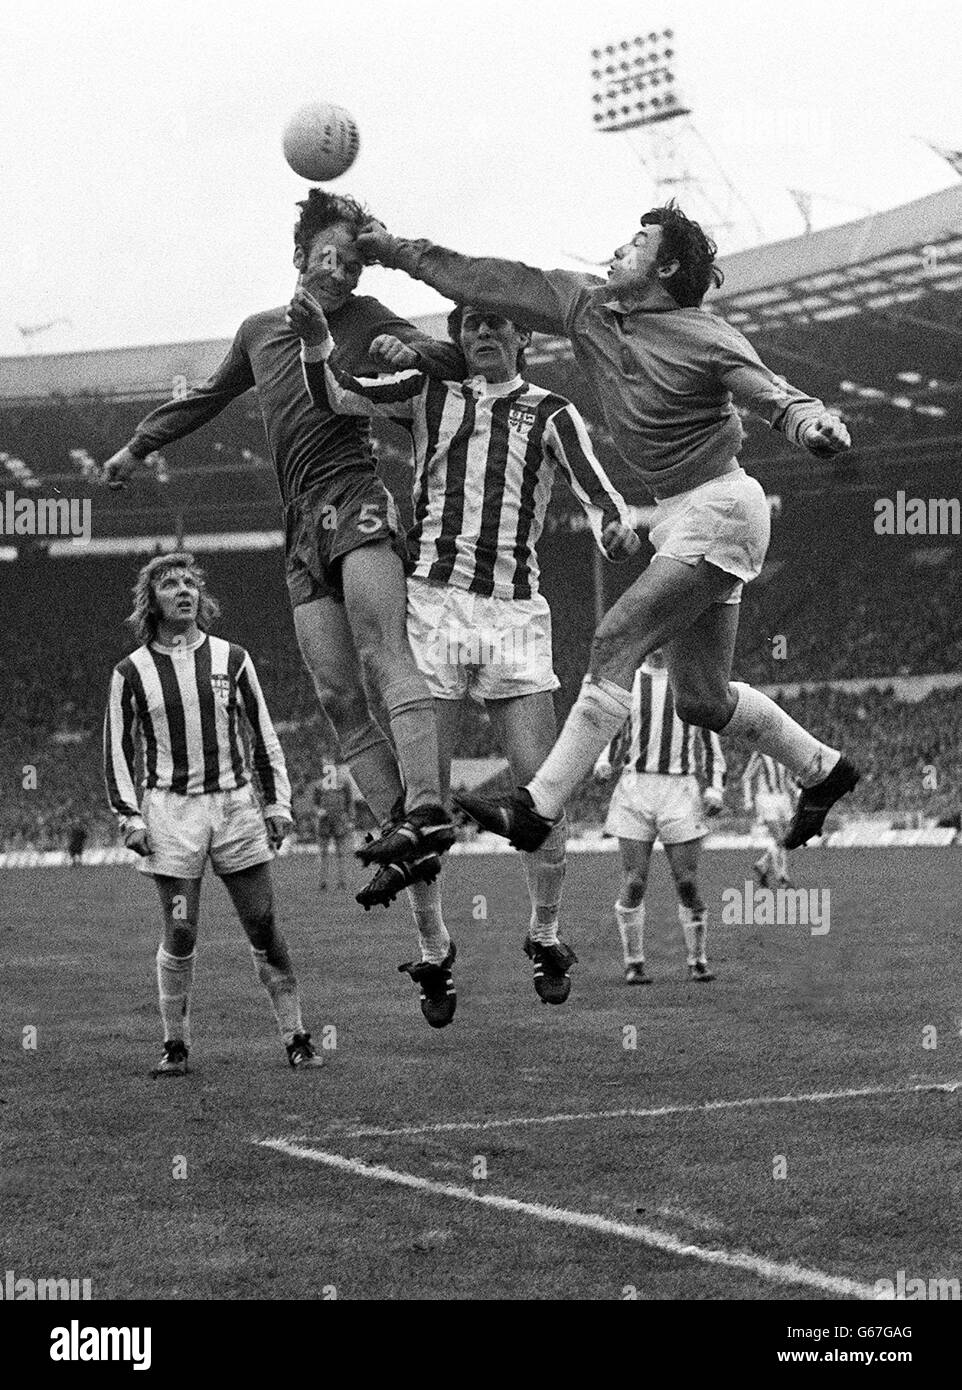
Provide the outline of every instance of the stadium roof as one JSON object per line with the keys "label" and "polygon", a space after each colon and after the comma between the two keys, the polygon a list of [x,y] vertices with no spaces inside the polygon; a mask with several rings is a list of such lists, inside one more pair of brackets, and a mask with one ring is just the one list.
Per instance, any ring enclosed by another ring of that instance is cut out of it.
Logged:
{"label": "stadium roof", "polygon": [[902,307],[934,292],[949,294],[962,289],[962,184],[958,185],[907,204],[849,223],[741,252],[720,261],[726,277],[724,285],[712,295],[711,306],[747,334],[797,321],[830,321],[871,310],[889,310],[898,315]]}
{"label": "stadium roof", "polygon": [[[225,355],[230,345],[230,338],[44,355],[30,355],[0,358],[0,401],[23,403],[74,395],[92,394],[116,400],[139,400],[170,396],[175,382],[181,378],[192,384],[205,380]],[[446,336],[445,315],[431,315],[417,320],[424,330],[433,335]]]}

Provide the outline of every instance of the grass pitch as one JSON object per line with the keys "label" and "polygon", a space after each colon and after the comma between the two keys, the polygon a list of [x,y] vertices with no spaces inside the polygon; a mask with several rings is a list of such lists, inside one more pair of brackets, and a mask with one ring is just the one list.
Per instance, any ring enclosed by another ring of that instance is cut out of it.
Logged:
{"label": "grass pitch", "polygon": [[[0,939],[2,1152],[0,1267],[23,1277],[91,1278],[94,1298],[337,1299],[783,1299],[837,1297],[837,1279],[865,1289],[879,1279],[962,1277],[958,1132],[961,1091],[912,1089],[962,1080],[958,979],[962,859],[956,850],[799,851],[793,865],[800,886],[831,890],[831,931],[819,937],[798,926],[721,926],[721,893],[750,877],[750,854],[709,852],[701,862],[714,984],[689,984],[667,865],[656,857],[648,899],[650,988],[625,988],[613,912],[618,863],[613,855],[570,856],[562,930],[581,956],[568,1005],[548,1009],[536,997],[521,946],[528,911],[518,856],[457,856],[446,868],[446,918],[458,944],[459,1011],[452,1027],[435,1033],[423,1022],[412,983],[394,967],[417,953],[406,903],[365,915],[346,892],[316,892],[317,859],[298,855],[275,865],[279,915],[295,955],[307,1022],[330,1063],[321,1073],[292,1073],[223,889],[211,878],[205,886],[193,1008],[192,1074],[183,1080],[150,1080],[161,1047],[153,977],[159,915],[152,884],[126,868],[8,872],[4,877]],[[338,1166],[262,1144],[265,1139],[336,1159]],[[783,1098],[856,1090],[870,1094],[817,1100]]]}

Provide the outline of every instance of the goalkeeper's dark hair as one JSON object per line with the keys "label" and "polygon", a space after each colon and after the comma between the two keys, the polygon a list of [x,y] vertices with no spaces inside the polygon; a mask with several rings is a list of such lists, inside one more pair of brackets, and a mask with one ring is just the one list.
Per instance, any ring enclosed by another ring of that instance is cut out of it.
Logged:
{"label": "goalkeeper's dark hair", "polygon": [[650,210],[640,218],[641,225],[660,225],[662,232],[657,264],[663,266],[677,260],[680,268],[661,283],[680,307],[698,307],[710,287],[719,287],[724,281],[723,271],[713,263],[717,252],[716,243],[706,234],[698,223],[688,218],[672,198],[667,204]]}
{"label": "goalkeeper's dark hair", "polygon": [[141,644],[148,644],[156,639],[161,613],[155,592],[155,585],[171,570],[187,569],[197,584],[199,591],[197,626],[206,632],[219,615],[220,607],[217,601],[207,590],[205,572],[197,563],[193,555],[187,552],[174,552],[155,557],[142,567],[132,590],[134,606],[126,621]]}
{"label": "goalkeeper's dark hair", "polygon": [[294,228],[294,238],[295,248],[301,250],[307,256],[314,240],[319,233],[337,224],[346,224],[356,236],[371,216],[364,206],[351,197],[330,193],[322,189],[312,188],[305,199],[296,204],[302,210]]}

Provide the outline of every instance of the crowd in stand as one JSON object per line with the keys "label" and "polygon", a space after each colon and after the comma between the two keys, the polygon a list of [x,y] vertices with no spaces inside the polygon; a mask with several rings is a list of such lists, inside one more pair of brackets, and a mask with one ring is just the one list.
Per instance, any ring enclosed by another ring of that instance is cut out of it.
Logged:
{"label": "crowd in stand", "polygon": [[[4,613],[3,701],[0,722],[0,847],[62,848],[71,825],[82,819],[90,831],[90,843],[113,843],[115,826],[105,805],[100,766],[100,730],[110,669],[133,645],[122,623],[137,560],[42,560],[5,566],[0,578],[0,607]],[[746,590],[734,675],[765,685],[855,677],[962,672],[962,614],[957,599],[961,579],[957,563],[879,565],[856,550],[776,563],[772,577]],[[824,688],[781,701],[797,718],[830,743],[844,746],[865,774],[849,804],[852,811],[915,814],[934,819],[956,817],[962,805],[962,687],[933,693],[919,703],[903,703],[876,689],[852,695]],[[213,556],[207,561],[211,586],[224,602],[218,631],[248,647],[255,659],[275,722],[280,725],[295,781],[318,776],[322,735],[315,697],[296,650],[278,553]],[[557,700],[559,719],[567,713],[587,663],[593,624],[590,566],[554,565],[545,546],[545,587],[554,607],[556,668],[563,685]],[[460,744],[464,757],[482,757],[498,752],[480,709],[465,716]],[[607,791],[588,786],[573,810],[574,819],[599,820]],[[732,778],[739,777],[740,759],[732,755]]]}

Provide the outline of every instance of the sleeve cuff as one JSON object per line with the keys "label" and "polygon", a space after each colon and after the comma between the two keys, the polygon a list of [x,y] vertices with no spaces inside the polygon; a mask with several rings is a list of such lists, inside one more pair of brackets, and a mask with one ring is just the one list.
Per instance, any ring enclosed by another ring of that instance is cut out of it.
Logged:
{"label": "sleeve cuff", "polygon": [[335,345],[332,337],[328,337],[322,345],[312,345],[302,342],[301,351],[302,360],[306,363],[323,362],[328,360],[333,353]]}
{"label": "sleeve cuff", "polygon": [[283,819],[293,823],[293,819],[291,811],[291,807],[280,804],[273,804],[264,808],[263,815],[265,819],[272,817]]}

